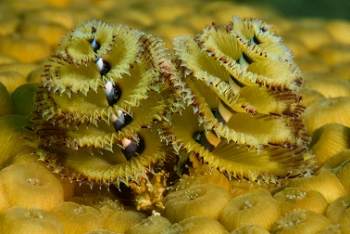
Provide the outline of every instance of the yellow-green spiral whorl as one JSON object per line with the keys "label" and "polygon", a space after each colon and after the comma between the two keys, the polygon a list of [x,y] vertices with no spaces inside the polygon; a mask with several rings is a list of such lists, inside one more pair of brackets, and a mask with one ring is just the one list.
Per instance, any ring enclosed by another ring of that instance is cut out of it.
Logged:
{"label": "yellow-green spiral whorl", "polygon": [[178,97],[184,104],[173,108],[178,114],[171,115],[171,126],[166,137],[180,155],[190,154],[202,159],[212,167],[217,168],[231,177],[259,182],[263,181],[275,183],[282,178],[294,177],[309,171],[313,163],[313,158],[306,150],[306,145],[310,141],[300,116],[304,111],[304,106],[300,103],[301,97],[298,92],[303,80],[297,66],[293,63],[290,52],[281,43],[281,39],[269,31],[270,26],[258,20],[248,19],[244,20],[234,17],[232,22],[223,27],[213,24],[207,27],[195,38],[188,36],[180,36],[174,39],[174,48],[180,75],[174,84]]}
{"label": "yellow-green spiral whorl", "polygon": [[153,172],[153,166],[160,166],[166,158],[168,149],[160,140],[158,132],[162,125],[161,118],[164,114],[167,98],[169,94],[169,78],[173,69],[164,46],[160,40],[150,35],[144,34],[124,26],[112,26],[96,21],[91,21],[79,27],[64,37],[61,42],[56,55],[51,57],[45,66],[45,70],[42,76],[42,87],[38,90],[35,103],[36,107],[33,119],[34,130],[40,139],[36,153],[41,160],[48,162],[55,172],[68,176],[71,180],[75,181],[103,184],[117,184],[121,182],[128,184],[130,180],[138,183],[142,177],[147,179],[147,173]]}

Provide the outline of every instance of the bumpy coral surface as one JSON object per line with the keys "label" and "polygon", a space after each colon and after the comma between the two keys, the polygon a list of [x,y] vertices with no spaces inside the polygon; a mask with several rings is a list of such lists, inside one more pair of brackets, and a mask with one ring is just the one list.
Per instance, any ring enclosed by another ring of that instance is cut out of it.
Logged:
{"label": "bumpy coral surface", "polygon": [[[349,22],[341,20],[283,18],[259,2],[258,6],[230,1],[199,1],[90,0],[2,0],[0,4],[0,124],[1,128],[0,161],[0,218],[5,225],[0,225],[0,233],[28,233],[31,229],[36,233],[132,233],[136,232],[181,233],[240,233],[321,232],[348,232],[349,162],[348,132],[350,63]],[[270,204],[270,209],[258,209],[263,202]],[[183,204],[191,204],[193,208],[189,213]],[[27,199],[34,195],[46,199]],[[210,203],[221,204],[211,209]],[[48,199],[56,194],[60,199]]]}

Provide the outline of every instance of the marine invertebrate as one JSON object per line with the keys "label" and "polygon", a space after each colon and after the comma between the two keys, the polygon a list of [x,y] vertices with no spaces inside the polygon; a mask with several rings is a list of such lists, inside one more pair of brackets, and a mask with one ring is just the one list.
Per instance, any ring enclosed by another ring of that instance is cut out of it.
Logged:
{"label": "marine invertebrate", "polygon": [[93,230],[85,233],[86,234],[114,234],[116,233],[105,229],[95,229],[97,230]]}
{"label": "marine invertebrate", "polygon": [[[91,187],[91,185],[86,183],[82,183],[77,186],[74,186],[74,196],[77,197],[83,197],[87,194],[97,194],[100,196],[102,196],[111,197],[112,195],[110,190],[109,187],[102,186],[102,187],[95,186]],[[81,202],[76,202],[79,203]],[[82,204],[84,204],[83,202]]]}
{"label": "marine invertebrate", "polygon": [[349,224],[350,222],[350,195],[346,195],[341,197],[340,197],[331,203],[327,208],[325,212],[325,214],[328,218],[333,224]]}
{"label": "marine invertebrate", "polygon": [[[99,14],[103,20],[106,20],[105,16],[106,11],[110,12],[110,16],[112,12],[115,13],[115,7],[118,6],[119,10],[118,12],[124,12],[124,15],[129,14],[131,9],[126,9],[121,7],[120,4],[125,5],[131,6],[135,6],[134,8],[142,9],[147,3],[145,1],[140,4],[136,4],[131,1],[127,1],[127,3],[120,3],[119,0],[117,5],[115,1],[88,1],[95,7],[89,7],[92,5],[85,5],[86,3],[78,7],[85,7],[89,6],[86,12],[91,12],[90,8],[91,9]],[[217,22],[219,20],[214,19],[214,15],[225,21],[227,20],[227,14],[222,13],[224,12],[227,13],[227,7],[225,6],[231,6],[235,4],[231,2],[225,2],[223,6],[221,2],[209,2],[210,6],[202,2],[198,3],[191,3],[193,11],[195,8],[199,12],[204,12],[209,13],[206,15],[208,18],[202,21],[206,24],[213,20]],[[82,15],[81,10],[77,12],[70,9],[54,9],[50,11],[50,8],[45,8],[31,13],[32,18],[44,18],[40,16],[40,11],[49,12],[45,15],[47,19],[57,19],[57,21],[65,22],[70,21],[71,25],[67,25],[71,30],[77,22],[73,18],[77,19],[76,15]],[[21,16],[25,16],[17,19],[19,20],[27,17],[30,11],[24,8],[29,7],[19,1],[14,1],[5,1],[9,4],[14,5],[14,2],[17,2],[18,8],[25,10]],[[275,17],[274,21],[270,21],[277,23],[277,27],[272,30],[280,30],[281,27],[279,27],[280,21],[285,22],[286,20],[278,18],[277,20]],[[99,190],[98,186],[94,186],[94,190],[86,190],[90,193],[93,193]],[[216,168],[210,164],[208,171],[209,174],[210,170],[217,172]],[[154,19],[152,18],[152,14],[146,15],[151,19],[150,22],[154,22]],[[197,18],[203,14],[189,14]],[[243,9],[241,8],[235,8],[235,6],[228,9],[228,10],[232,10]],[[350,38],[342,35],[338,36],[346,40]],[[218,6],[214,10],[211,5],[215,3]],[[81,186],[89,189],[89,184],[84,184]],[[41,3],[37,2],[32,2],[36,5],[42,5]],[[131,21],[129,26],[136,27]],[[257,10],[252,14],[255,15],[260,12]],[[3,9],[1,9],[2,12],[7,10],[5,6]],[[198,154],[193,154],[189,155],[198,157]],[[251,16],[251,10],[246,16]],[[114,23],[119,23],[123,21],[114,21]],[[94,156],[99,156],[99,154],[95,152]],[[235,184],[238,184],[238,180],[234,180]],[[2,33],[4,28],[3,26],[0,30]],[[168,27],[166,31],[172,31]],[[292,21],[288,24],[294,23],[296,21]],[[106,191],[104,185],[103,187],[103,191]],[[177,18],[174,22],[179,22]],[[167,24],[167,26],[172,26],[172,24]],[[245,147],[242,142],[241,147]],[[85,127],[84,124],[79,127]],[[282,163],[276,166],[284,165]],[[186,173],[185,169],[184,171],[180,173]],[[87,15],[90,13],[86,13],[83,15]],[[181,156],[181,158],[185,158],[185,156]],[[246,179],[242,177],[238,179]],[[132,184],[129,180],[128,184]],[[157,6],[159,1],[158,0],[156,4]],[[15,18],[14,16],[9,19]],[[181,3],[186,1],[180,1]],[[203,9],[207,7],[207,10]],[[244,170],[249,168],[243,168]],[[246,184],[245,182],[240,184]],[[307,53],[306,49],[304,52]],[[259,11],[262,12],[260,8]],[[55,10],[57,12],[52,12]],[[12,10],[8,12],[13,12]],[[293,31],[292,29],[288,31]],[[279,177],[284,177],[283,175]],[[260,179],[263,181],[265,179]],[[98,184],[100,182],[95,182]],[[148,14],[143,12],[141,13]],[[12,28],[15,30],[15,27]],[[252,147],[249,148],[252,150]],[[8,22],[8,20],[4,23]],[[216,175],[219,173],[215,173]],[[88,154],[89,152],[85,153]],[[329,67],[326,68],[329,69]],[[162,1],[165,2],[167,1]],[[184,5],[186,4],[181,4]],[[135,14],[140,12],[140,11]],[[118,15],[120,14],[115,14]],[[228,44],[230,43],[225,43]],[[252,180],[254,179],[249,179]],[[253,184],[255,183],[250,183]]]}
{"label": "marine invertebrate", "polygon": [[328,98],[332,97],[330,98],[345,96],[350,96],[350,86],[349,82],[336,75],[332,72],[333,73],[330,72],[325,74],[309,75],[305,79],[304,85],[303,88],[309,89],[311,90],[315,90],[320,93],[325,97]]}
{"label": "marine invertebrate", "polygon": [[281,39],[269,32],[270,26],[258,20],[241,20],[234,17],[232,22],[224,27],[220,27],[214,24],[204,29],[202,33],[195,39],[188,36],[182,36],[175,38],[174,47],[177,57],[182,79],[173,81],[180,101],[184,103],[173,108],[178,114],[171,115],[171,126],[167,132],[169,137],[165,139],[171,143],[179,155],[187,152],[200,158],[212,167],[224,172],[230,177],[258,182],[277,183],[278,179],[285,177],[294,177],[307,172],[313,163],[312,156],[306,152],[306,145],[309,139],[300,117],[304,110],[304,106],[300,104],[300,97],[298,92],[303,80],[297,67],[292,61],[290,52],[280,43]]}
{"label": "marine invertebrate", "polygon": [[4,167],[3,166],[7,160],[8,160],[29,146],[25,145],[24,139],[32,139],[32,134],[28,129],[24,128],[28,123],[28,117],[19,115],[5,115],[0,117],[0,126],[2,126],[1,136],[2,138],[2,143],[0,146],[1,155],[0,160],[0,167]]}
{"label": "marine invertebrate", "polygon": [[320,214],[310,211],[301,210],[297,210],[286,214],[283,218],[277,220],[270,231],[270,233],[276,234],[279,233],[283,234],[302,233],[317,233],[327,227],[331,225],[331,222],[324,216]]}
{"label": "marine invertebrate", "polygon": [[59,43],[60,37],[60,36],[64,35],[67,30],[63,25],[53,22],[40,20],[32,21],[30,20],[26,20],[19,25],[17,30],[18,30],[20,34],[25,35],[35,35],[44,40],[49,46],[54,47]]}
{"label": "marine invertebrate", "polygon": [[273,196],[277,201],[281,210],[282,215],[283,215],[291,211],[300,209],[301,210],[310,210],[320,214],[324,214],[323,213],[328,205],[328,203],[321,193],[317,191],[306,188],[289,187],[277,193]]}
{"label": "marine invertebrate", "polygon": [[133,191],[135,195],[135,203],[137,210],[160,210],[164,209],[164,205],[162,203],[163,195],[167,187],[167,179],[170,174],[163,170],[158,173],[149,177],[149,179],[143,178],[140,179],[139,183],[131,182],[128,184]]}
{"label": "marine invertebrate", "polygon": [[348,35],[349,35],[350,23],[344,20],[331,20],[333,21],[328,21],[324,26],[324,27],[331,35],[331,36],[339,42],[343,43],[344,44],[350,44],[350,41]]}
{"label": "marine invertebrate", "polygon": [[0,71],[1,73],[6,72],[16,71],[17,72],[23,76],[25,78],[27,77],[29,73],[35,69],[40,68],[41,66],[37,64],[31,63],[19,62],[15,61],[13,62],[0,64]]}
{"label": "marine invertebrate", "polygon": [[141,222],[133,226],[127,231],[124,233],[129,234],[141,234],[156,233],[160,233],[170,228],[172,225],[169,220],[168,220],[164,217],[156,213],[151,216],[145,219]]}
{"label": "marine invertebrate", "polygon": [[50,55],[50,49],[48,45],[40,38],[30,35],[31,36],[26,35],[10,34],[11,35],[1,36],[1,41],[3,42],[0,46],[0,53],[13,56],[17,59],[22,62],[34,62],[40,59],[42,59]]}
{"label": "marine invertebrate", "polygon": [[210,169],[209,165],[201,164],[197,163],[196,168],[194,168],[187,166],[186,168],[189,170],[188,175],[184,173],[177,183],[172,186],[171,185],[170,191],[176,191],[189,188],[193,186],[210,183],[208,184],[214,184],[219,185],[226,189],[226,190],[230,192],[231,186],[230,182],[227,177],[220,173],[219,171]]}
{"label": "marine invertebrate", "polygon": [[309,106],[312,103],[320,99],[322,99],[324,98],[323,95],[318,92],[314,90],[310,90],[308,89],[302,88],[300,92],[302,94],[303,98],[302,102],[305,106]]}
{"label": "marine invertebrate", "polygon": [[16,71],[6,71],[0,73],[0,82],[4,84],[10,94],[19,86],[26,83],[26,79],[23,75]]}
{"label": "marine invertebrate", "polygon": [[[31,147],[27,147],[13,157],[9,160],[7,162],[4,166],[9,166],[13,164],[24,164],[24,166],[31,164],[33,164],[34,167],[38,166],[44,169],[45,169],[56,178],[61,185],[63,190],[63,195],[64,195],[63,199],[66,201],[71,199],[73,195],[74,191],[75,184],[70,181],[69,179],[58,174],[52,173],[51,168],[47,167],[46,163],[39,161],[38,160],[37,156],[32,153],[36,150],[35,149]],[[57,182],[53,184],[57,185]]]}
{"label": "marine invertebrate", "polygon": [[295,26],[290,28],[286,34],[286,36],[297,38],[298,40],[302,41],[309,51],[317,51],[324,46],[332,42],[332,38],[327,31],[321,29],[320,27],[322,24],[321,20],[317,19],[313,20],[308,21],[310,22],[299,22],[299,24],[295,24]]}
{"label": "marine invertebrate", "polygon": [[254,183],[252,183],[248,181],[243,181],[232,180],[230,184],[231,186],[230,191],[229,189],[230,194],[234,197],[242,196],[243,195],[252,193],[257,194],[270,194],[269,190],[263,186],[258,186]]}
{"label": "marine invertebrate", "polygon": [[33,233],[42,234],[62,234],[64,233],[62,224],[59,221],[52,213],[48,211],[35,208],[28,209],[19,206],[15,206],[8,209],[0,214],[0,233],[17,234]]}
{"label": "marine invertebrate", "polygon": [[222,187],[218,185],[212,184],[203,184],[199,185],[196,185],[189,188],[169,193],[164,199],[163,203],[165,208],[161,214],[173,223],[180,222],[180,221],[193,216],[206,216],[211,217],[217,219],[221,211],[229,202],[232,198],[228,191]]}
{"label": "marine invertebrate", "polygon": [[10,55],[0,54],[0,64],[5,64],[14,63],[18,62],[18,60],[12,56]]}
{"label": "marine invertebrate", "polygon": [[64,233],[70,233],[74,234],[83,233],[93,230],[103,228],[103,224],[101,214],[95,208],[88,206],[81,205],[73,202],[63,202],[52,211],[52,212],[63,225]]}
{"label": "marine invertebrate", "polygon": [[166,79],[170,74],[172,68],[165,49],[160,40],[152,36],[141,33],[123,26],[114,27],[97,21],[92,21],[79,27],[71,33],[66,35],[61,42],[56,56],[52,57],[47,64],[43,76],[42,87],[37,90],[34,116],[32,120],[35,132],[40,137],[36,153],[42,161],[48,162],[55,172],[68,176],[72,180],[94,184],[114,184],[119,187],[120,182],[128,185],[132,180],[138,185],[142,177],[148,181],[148,174],[156,173],[153,168],[163,164],[169,150],[160,140],[158,130],[161,126],[162,116],[166,106],[165,98],[170,92],[168,88],[170,83]]}
{"label": "marine invertebrate", "polygon": [[290,187],[307,188],[320,192],[324,197],[327,201],[329,203],[333,202],[336,199],[346,194],[346,193],[343,186],[335,174],[327,170],[323,169],[321,169],[312,176],[302,178],[298,178],[294,180],[289,182],[286,186],[286,187]]}
{"label": "marine invertebrate", "polygon": [[260,234],[269,234],[269,232],[265,229],[259,226],[255,225],[244,225],[232,231],[230,234],[243,234],[247,233]]}
{"label": "marine invertebrate", "polygon": [[43,73],[44,69],[44,67],[40,67],[40,68],[35,69],[28,74],[27,78],[27,82],[32,83],[40,83],[41,81],[41,74]]}
{"label": "marine invertebrate", "polygon": [[[108,186],[123,183],[132,188],[137,195],[136,201],[138,209],[163,209],[161,202],[168,174],[160,169],[174,157],[174,150],[180,157],[180,163],[176,166],[179,172],[188,159],[207,162],[210,169],[217,168],[231,178],[244,179],[256,182],[278,183],[281,178],[295,177],[309,172],[313,162],[312,154],[305,152],[309,138],[300,117],[304,110],[298,92],[303,80],[297,67],[292,61],[290,53],[276,36],[269,32],[270,26],[258,20],[241,20],[234,17],[233,22],[222,28],[213,25],[204,29],[202,34],[195,39],[185,36],[177,38],[174,45],[176,56],[171,60],[165,48],[159,39],[123,26],[114,27],[97,21],[91,21],[80,26],[63,38],[56,53],[45,65],[41,87],[37,90],[32,121],[34,131],[38,137],[36,153],[40,160],[47,162],[54,172],[67,176],[70,180]],[[174,68],[178,64],[179,72]]]}
{"label": "marine invertebrate", "polygon": [[335,155],[330,159],[326,162],[322,168],[330,171],[334,173],[337,177],[343,186],[345,191],[346,191],[346,195],[350,193],[350,183],[349,179],[350,171],[350,151],[349,149],[341,152]]}
{"label": "marine invertebrate", "polygon": [[10,206],[8,200],[7,195],[4,190],[2,185],[0,183],[0,213],[9,208]]}
{"label": "marine invertebrate", "polygon": [[219,220],[229,232],[239,227],[244,225],[251,224],[257,225],[269,230],[275,222],[281,215],[280,209],[276,200],[271,197],[271,195],[261,194],[248,194],[237,197],[231,200],[227,205],[220,213]]}
{"label": "marine invertebrate", "polygon": [[139,212],[134,208],[121,205],[117,202],[106,199],[101,205],[99,209],[100,214],[101,214],[104,227],[105,228],[114,232],[119,232],[123,233],[130,229],[133,226],[139,223],[148,217],[145,213]]}
{"label": "marine invertebrate", "polygon": [[324,229],[320,232],[318,233],[320,234],[337,233],[349,233],[350,231],[350,224],[345,224],[339,225],[340,224],[336,225],[329,226]]}
{"label": "marine invertebrate", "polygon": [[350,149],[347,149],[340,152],[332,157],[323,165],[322,169],[331,170],[329,171],[336,172],[349,162],[350,158]]}
{"label": "marine invertebrate", "polygon": [[[32,207],[38,207],[41,209],[50,211],[63,202],[64,195],[62,186],[55,176],[43,167],[33,164],[13,164],[1,170],[0,175],[0,182],[7,197],[10,206],[21,206],[28,209]],[[24,192],[26,195],[22,196]]]}
{"label": "marine invertebrate", "polygon": [[[311,55],[309,55],[307,51],[306,54],[302,56],[298,57],[294,59],[295,62],[303,72],[305,80],[305,84],[309,78],[314,76],[314,75],[322,77],[323,74],[327,74],[331,71],[331,67],[325,62],[321,59]],[[323,90],[319,88],[322,85],[316,85],[316,86],[319,90]],[[302,47],[298,49],[307,49]],[[309,88],[312,85],[308,85]],[[312,83],[312,81],[308,83]],[[331,86],[335,86],[337,85],[333,85]]]}
{"label": "marine invertebrate", "polygon": [[332,67],[332,71],[338,76],[345,80],[350,80],[350,70],[349,66],[350,62],[345,62],[343,63],[339,63],[333,66]]}
{"label": "marine invertebrate", "polygon": [[12,33],[15,32],[20,22],[19,17],[15,14],[12,13],[12,14],[5,10],[2,10],[1,13],[0,21],[2,26],[4,27],[0,29],[0,35],[7,35]]}
{"label": "marine invertebrate", "polygon": [[14,108],[12,104],[9,92],[7,90],[5,85],[0,82],[0,102],[2,107],[0,111],[0,116],[3,115],[11,114],[14,112]]}
{"label": "marine invertebrate", "polygon": [[[302,41],[297,38],[296,38],[291,35],[285,35],[281,34],[283,35],[283,40],[284,44],[293,52],[294,59],[295,58],[299,59],[300,57],[302,59],[303,57],[308,55],[308,50],[306,46]],[[289,25],[288,30],[291,28]],[[308,60],[311,58],[309,57],[307,58],[310,58],[306,60]],[[278,25],[279,24],[275,25],[278,26]],[[282,30],[285,31],[285,30],[286,29]]]}
{"label": "marine invertebrate", "polygon": [[350,128],[340,124],[336,123],[328,123],[317,129],[312,133],[312,139],[309,146],[315,156],[317,160],[316,166],[320,167],[335,155],[340,152],[349,148],[350,132]]}
{"label": "marine invertebrate", "polygon": [[[147,217],[140,211],[138,216],[135,207],[125,206],[121,203],[122,201],[113,196],[109,193],[106,195],[93,191],[94,192],[87,193],[82,196],[78,197],[74,197],[70,200],[81,205],[93,207],[101,213],[106,220],[106,223],[110,226],[114,227],[115,226],[125,231],[126,230],[133,225],[136,224],[135,220],[141,221],[143,219]],[[111,220],[109,216],[115,216],[116,218],[115,220],[111,218]],[[124,218],[117,217],[119,216],[124,216]]]}
{"label": "marine invertebrate", "polygon": [[13,102],[14,112],[15,114],[26,115],[30,115],[33,111],[34,107],[33,103],[34,105],[35,94],[39,85],[38,83],[27,83],[23,85],[22,85],[15,89],[11,96],[12,104]]}
{"label": "marine invertebrate", "polygon": [[[76,20],[74,12],[70,9],[50,7],[45,7],[41,9],[39,8],[34,8],[34,10],[29,11],[25,11],[24,17],[24,21],[31,21],[36,19],[40,21],[49,22],[60,24],[67,28],[68,29],[72,29],[74,28],[76,24]],[[17,7],[22,8],[22,6],[18,5],[17,6]]]}
{"label": "marine invertebrate", "polygon": [[[338,97],[334,98],[325,98],[317,100],[308,107],[303,116],[304,122],[307,129],[310,134],[315,130],[324,125],[328,123],[336,123],[341,124],[345,126],[350,127],[350,122],[348,117],[350,110],[349,105],[350,97]],[[317,115],[317,118],[314,117]]]}
{"label": "marine invertebrate", "polygon": [[329,43],[318,49],[314,54],[318,57],[325,61],[328,64],[332,66],[338,63],[340,63],[345,62],[345,63],[350,61],[350,45],[346,44],[336,43]]}
{"label": "marine invertebrate", "polygon": [[210,234],[222,234],[227,233],[226,229],[224,228],[222,224],[215,219],[211,217],[205,216],[194,216],[185,219],[178,223],[175,223],[170,229],[166,230],[169,233],[173,233],[194,234],[207,233]]}

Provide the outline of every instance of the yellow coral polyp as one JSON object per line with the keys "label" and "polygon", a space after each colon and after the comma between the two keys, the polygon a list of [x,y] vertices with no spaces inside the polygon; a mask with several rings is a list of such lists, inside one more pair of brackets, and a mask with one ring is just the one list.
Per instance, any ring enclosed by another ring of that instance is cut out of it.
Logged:
{"label": "yellow coral polyp", "polygon": [[164,200],[164,204],[165,208],[162,215],[168,219],[173,223],[179,222],[187,218],[195,216],[206,216],[211,217],[217,219],[221,210],[225,207],[232,198],[228,191],[222,187],[218,185],[208,184],[204,184],[200,185],[192,186],[189,188],[172,192],[167,195]]}
{"label": "yellow coral polyp", "polygon": [[0,82],[4,84],[7,88],[9,93],[12,94],[15,89],[21,85],[25,84],[26,82],[26,78],[20,73],[16,71],[6,71],[0,73]]}
{"label": "yellow coral polyp", "polygon": [[172,187],[172,191],[175,191],[189,188],[193,186],[204,184],[214,184],[219,185],[223,187],[228,191],[232,190],[231,189],[231,185],[230,182],[226,176],[225,176],[217,170],[211,170],[208,165],[201,165],[197,168],[189,168],[189,175],[183,175],[183,177],[173,186]]}
{"label": "yellow coral polyp", "polygon": [[330,159],[338,153],[349,148],[349,144],[348,143],[350,139],[350,128],[340,124],[334,123],[330,123],[324,125],[316,130],[312,134],[312,140],[310,143],[310,148],[315,156],[317,160],[316,166],[321,167]]}
{"label": "yellow coral polyp", "polygon": [[103,228],[103,224],[101,214],[94,208],[88,206],[80,205],[76,203],[72,202],[63,202],[52,211],[52,212],[63,225],[64,233],[70,233],[75,234],[82,233],[101,228]]}
{"label": "yellow coral polyp", "polygon": [[320,214],[323,214],[325,210],[328,205],[328,203],[321,193],[317,191],[312,190],[305,188],[289,187],[277,193],[273,196],[277,201],[281,210],[282,215],[283,215],[294,210],[310,210]]}
{"label": "yellow coral polyp", "polygon": [[262,234],[269,234],[270,232],[263,228],[257,225],[249,225],[249,224],[240,227],[232,231],[231,234],[243,234],[247,233]]}
{"label": "yellow coral polyp", "polygon": [[52,173],[52,171],[50,168],[46,167],[46,163],[39,161],[38,160],[37,156],[32,153],[36,150],[35,149],[31,147],[26,148],[16,155],[10,160],[8,162],[9,165],[16,164],[21,164],[28,165],[32,164],[34,166],[39,166],[45,169],[53,175],[58,181],[61,185],[63,189],[64,197],[64,201],[69,200],[72,198],[74,191],[74,186],[75,184],[71,182],[68,178],[63,178],[62,175],[56,173]]}
{"label": "yellow coral polyp", "polygon": [[276,200],[269,195],[265,194],[247,194],[238,197],[231,200],[227,205],[221,212],[219,217],[219,221],[224,225],[227,230],[231,231],[244,225],[251,224],[257,225],[269,230],[275,222],[281,215],[280,209]]}
{"label": "yellow coral polyp", "polygon": [[14,56],[17,59],[22,62],[33,62],[44,58],[50,54],[50,48],[48,44],[46,44],[44,40],[30,35],[22,35],[15,34],[11,35],[3,36],[1,38],[2,43],[0,46],[0,53]]}
{"label": "yellow coral polyp", "polygon": [[205,233],[203,232],[210,234],[222,234],[227,233],[227,232],[222,224],[215,219],[211,217],[205,216],[194,216],[183,220],[179,223],[175,223],[172,228],[169,229],[169,232],[177,232],[187,234],[196,234]]}
{"label": "yellow coral polyp", "polygon": [[145,220],[147,216],[143,213],[142,212],[138,212],[134,209],[129,207],[125,207],[120,205],[116,205],[113,203],[108,203],[110,204],[106,204],[99,209],[102,218],[103,224],[105,228],[114,232],[119,232],[123,233],[125,232],[135,225],[141,223],[141,221]]}
{"label": "yellow coral polyp", "polygon": [[0,213],[4,211],[10,207],[9,202],[7,196],[7,195],[4,190],[1,184],[0,185]]}
{"label": "yellow coral polyp", "polygon": [[[38,207],[43,210],[52,211],[57,206],[63,202],[64,194],[62,186],[56,177],[43,167],[33,164],[13,164],[1,170],[0,177],[0,182],[7,197],[10,206],[20,206],[25,207],[28,209],[32,207]],[[27,195],[21,196],[23,191]]]}
{"label": "yellow coral polyp", "polygon": [[139,223],[133,226],[127,231],[124,233],[129,234],[143,234],[154,233],[158,233],[170,228],[172,225],[169,220],[164,217],[159,215],[160,214],[155,214],[151,216],[150,216]]}
{"label": "yellow coral polyp", "polygon": [[326,98],[333,97],[350,96],[350,83],[340,77],[332,73],[327,73],[323,75],[317,75],[311,76],[309,75],[305,80],[304,86],[303,87],[310,90],[315,90],[320,93]]}
{"label": "yellow coral polyp", "polygon": [[350,220],[350,195],[346,195],[342,197],[340,197],[331,203],[327,208],[325,212],[325,214],[333,224],[349,224]]}
{"label": "yellow coral polyp", "polygon": [[327,161],[323,166],[322,169],[323,169],[329,170],[335,173],[337,173],[342,170],[343,167],[347,165],[350,160],[350,149],[346,149],[336,154],[328,160]]}
{"label": "yellow coral polyp", "polygon": [[230,183],[230,193],[234,198],[237,197],[247,194],[265,194],[269,195],[270,193],[270,191],[266,188],[263,186],[257,186],[256,184],[249,181],[241,180],[243,181],[233,180]]}
{"label": "yellow coral polyp", "polygon": [[324,169],[321,169],[311,177],[298,178],[289,182],[286,187],[299,187],[311,189],[320,192],[324,197],[328,203],[332,202],[336,199],[346,194],[345,190],[343,186],[340,182],[336,175],[329,171]]}
{"label": "yellow coral polyp", "polygon": [[298,233],[317,233],[327,227],[331,225],[331,221],[322,215],[311,211],[300,210],[296,210],[288,213],[283,217],[277,220],[276,221],[271,230],[270,233],[276,234],[279,233],[287,234]]}
{"label": "yellow coral polyp", "polygon": [[33,233],[40,234],[63,234],[64,230],[62,225],[55,215],[48,211],[35,208],[26,209],[25,207],[16,206],[8,209],[0,214],[0,233],[17,234]]}
{"label": "yellow coral polyp", "polygon": [[350,97],[337,97],[333,98],[326,98],[320,99],[311,104],[307,109],[303,117],[307,131],[310,133],[326,124],[331,123],[337,123],[345,126],[350,127],[350,122],[348,117],[350,110],[348,103],[349,103]]}
{"label": "yellow coral polyp", "polygon": [[341,224],[343,225],[337,224],[339,225],[335,225],[329,226],[324,229],[320,232],[318,233],[320,234],[337,233],[349,233],[350,231],[350,224]]}
{"label": "yellow coral polyp", "polygon": [[11,98],[14,108],[14,113],[22,115],[30,115],[33,111],[33,106],[35,97],[39,84],[35,83],[27,83],[25,84],[20,86],[12,93]]}

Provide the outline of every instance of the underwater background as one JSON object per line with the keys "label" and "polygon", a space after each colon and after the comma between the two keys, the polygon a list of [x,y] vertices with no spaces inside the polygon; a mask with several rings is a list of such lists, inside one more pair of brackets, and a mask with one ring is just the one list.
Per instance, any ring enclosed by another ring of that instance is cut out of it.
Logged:
{"label": "underwater background", "polygon": [[267,5],[274,9],[276,12],[282,16],[290,18],[297,17],[315,17],[329,19],[341,19],[350,20],[350,16],[349,12],[350,6],[350,2],[346,0],[333,0],[335,1],[320,0],[316,2],[312,1],[304,0],[296,0],[292,1],[284,0],[266,0],[262,1],[256,0],[243,0],[241,1],[236,1],[242,3],[260,5]]}
{"label": "underwater background", "polygon": [[[190,0],[0,0],[0,234],[42,233],[93,234],[116,233],[159,233],[163,234],[186,233],[350,233],[350,0],[319,1],[245,0],[228,1]],[[233,139],[240,143],[228,150],[224,148],[218,153],[213,150],[221,139],[231,135],[221,129],[225,111],[230,114],[237,112],[245,113],[250,118],[241,118],[232,126],[255,135],[258,140],[247,142],[245,138]],[[225,76],[224,84],[238,92],[236,109],[227,111],[218,98],[226,89],[217,89],[213,95],[208,87],[213,86],[213,77],[207,71]],[[151,149],[156,153],[136,161],[143,151],[125,154],[125,146],[138,140],[137,134],[147,136],[146,144],[158,143]],[[117,102],[119,88],[134,95],[123,107],[114,112],[116,120],[109,117],[108,108]],[[280,120],[273,128],[256,127],[251,118],[262,109],[269,118]],[[149,128],[150,122],[170,122],[171,116],[177,129]],[[113,134],[130,123],[127,114],[138,113],[137,122],[116,138]],[[126,82],[117,87],[109,87],[118,79],[125,80],[130,75],[141,82]],[[118,63],[117,76],[107,80],[103,78]],[[259,149],[278,149],[275,154],[267,150],[266,157],[259,161]],[[115,178],[103,170],[117,165],[119,170]],[[205,132],[200,128],[203,121],[217,129]],[[216,107],[210,111],[198,113],[200,108],[209,105]],[[173,99],[165,99],[159,90],[169,91]],[[250,86],[257,89],[244,93],[239,91]],[[118,153],[118,159],[110,158],[113,150]],[[69,147],[82,151],[74,155]],[[236,56],[235,62],[228,63],[230,56]],[[138,109],[140,102],[148,108]],[[181,134],[189,130],[197,134]],[[181,108],[188,108],[180,116]],[[223,55],[218,52],[217,47],[224,51]],[[229,153],[244,149],[235,155]],[[220,162],[225,156],[228,163]],[[234,167],[237,162],[244,166]],[[163,106],[170,106],[171,112]]]}

